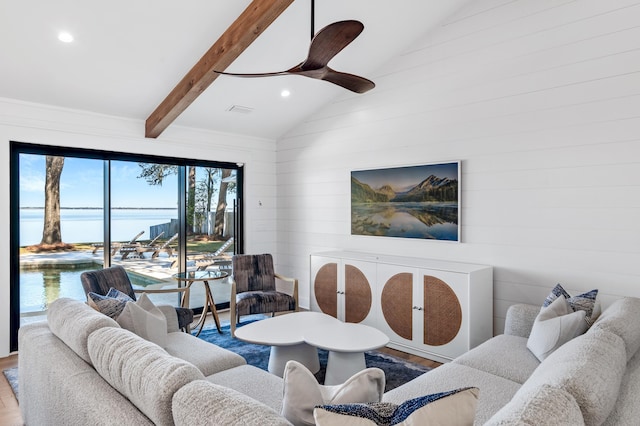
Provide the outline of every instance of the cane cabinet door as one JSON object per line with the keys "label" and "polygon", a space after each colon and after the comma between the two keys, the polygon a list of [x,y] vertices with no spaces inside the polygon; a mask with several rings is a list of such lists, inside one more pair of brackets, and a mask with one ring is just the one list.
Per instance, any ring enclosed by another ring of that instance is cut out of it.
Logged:
{"label": "cane cabinet door", "polygon": [[313,255],[311,261],[312,271],[311,276],[312,310],[320,311],[346,322],[361,323],[374,325],[377,306],[374,302],[373,293],[373,287],[375,283],[376,263],[347,259],[324,258]]}

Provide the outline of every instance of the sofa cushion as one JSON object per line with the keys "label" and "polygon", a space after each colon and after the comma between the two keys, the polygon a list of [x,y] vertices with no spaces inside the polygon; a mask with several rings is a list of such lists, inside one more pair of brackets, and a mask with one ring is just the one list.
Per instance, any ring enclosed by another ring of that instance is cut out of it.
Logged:
{"label": "sofa cushion", "polygon": [[223,348],[205,341],[187,333],[180,332],[167,333],[165,349],[168,353],[179,358],[187,361],[194,365],[202,372],[205,377],[228,369],[246,364],[246,360],[242,356]]}
{"label": "sofa cushion", "polygon": [[527,342],[527,346],[538,359],[542,361],[558,348],[570,340],[584,333],[588,329],[588,325],[585,319],[585,311],[581,310],[573,311],[569,304],[563,295],[557,298],[549,305],[542,308],[535,320],[529,337]]}
{"label": "sofa cushion", "polygon": [[111,287],[105,296],[94,292],[89,292],[87,295],[87,304],[98,311],[114,319],[117,319],[124,309],[127,302],[133,302],[134,300],[126,294],[112,287]]}
{"label": "sofa cushion", "polygon": [[244,365],[221,371],[205,378],[211,383],[228,387],[248,396],[264,404],[280,413],[282,406],[284,383],[282,378],[251,365]]}
{"label": "sofa cushion", "polygon": [[517,383],[495,375],[460,364],[447,363],[424,374],[401,386],[385,393],[383,397],[383,402],[392,402],[399,404],[411,399],[429,394],[444,392],[454,389],[470,387],[476,387],[480,389],[476,412],[475,424],[482,424],[510,401],[521,385]]}
{"label": "sofa cushion", "polygon": [[87,363],[92,364],[87,347],[87,339],[92,332],[101,328],[106,327],[120,328],[116,321],[104,315],[90,307],[84,302],[68,298],[59,298],[49,305],[47,313],[47,317],[50,330],[71,349]]}
{"label": "sofa cushion", "polygon": [[342,426],[393,425],[401,426],[424,425],[473,425],[479,389],[475,388],[466,388],[420,397],[405,402],[399,405],[392,403],[379,403],[328,405],[319,406],[314,411],[314,418],[317,426],[329,426],[338,425]]}
{"label": "sofa cushion", "polygon": [[583,425],[584,421],[580,408],[574,397],[564,390],[550,386],[545,383],[538,387],[523,387],[510,402],[506,405],[487,422],[484,426],[513,425],[548,426],[563,425]]}
{"label": "sofa cushion", "polygon": [[630,425],[634,425],[638,423],[638,419],[640,419],[640,404],[638,404],[638,397],[640,394],[640,351],[628,361],[626,370],[621,384],[619,393],[614,407],[612,411],[604,424],[607,426]]}
{"label": "sofa cushion", "polygon": [[284,383],[284,394],[281,414],[294,425],[299,426],[314,425],[314,408],[318,405],[379,402],[384,392],[385,384],[385,374],[380,368],[368,368],[358,372],[341,384],[333,386],[327,386],[319,385],[314,375],[302,364],[296,361],[291,360],[286,363],[283,377]]}
{"label": "sofa cushion", "polygon": [[275,426],[290,426],[291,424],[272,409],[244,394],[224,386],[217,385],[206,381],[196,380],[186,385],[176,392],[172,401],[172,411],[176,426],[211,425]]}
{"label": "sofa cushion", "polygon": [[570,341],[557,350],[541,363],[528,380],[523,384],[522,388],[538,388],[544,384],[554,387],[563,389],[572,395],[580,407],[586,424],[602,424],[612,410],[616,401],[622,379],[626,369],[626,354],[623,341],[619,336],[605,331],[595,330]]}
{"label": "sofa cushion", "polygon": [[625,343],[627,358],[628,361],[637,353],[640,346],[640,298],[627,297],[617,300],[608,307],[594,324],[592,329],[599,329],[611,332],[621,337]]}
{"label": "sofa cushion", "polygon": [[125,396],[141,411],[157,425],[173,425],[171,402],[174,393],[183,386],[191,381],[204,378],[201,372],[193,365],[170,355],[160,347],[141,338],[128,330],[112,328],[103,328],[92,333],[88,340],[88,350],[95,369],[108,383]]}
{"label": "sofa cushion", "polygon": [[[53,334],[45,320],[21,326],[19,330],[19,365],[18,384],[20,395],[19,403],[22,419],[13,421],[4,414],[0,414],[0,425],[76,425],[109,426],[118,425],[153,426],[152,422],[123,396],[105,381],[92,366],[81,358],[68,346]],[[107,404],[111,407],[118,407],[114,410],[105,410]]]}
{"label": "sofa cushion", "polygon": [[144,292],[136,301],[127,302],[121,313],[116,320],[121,327],[130,331],[141,337],[162,347],[166,347],[167,337],[167,322],[165,316],[162,312],[149,298]]}
{"label": "sofa cushion", "polygon": [[540,362],[527,347],[527,338],[513,335],[498,335],[481,344],[472,350],[458,357],[451,362],[466,365],[470,367],[514,381],[521,384],[525,382],[536,368],[540,365]]}

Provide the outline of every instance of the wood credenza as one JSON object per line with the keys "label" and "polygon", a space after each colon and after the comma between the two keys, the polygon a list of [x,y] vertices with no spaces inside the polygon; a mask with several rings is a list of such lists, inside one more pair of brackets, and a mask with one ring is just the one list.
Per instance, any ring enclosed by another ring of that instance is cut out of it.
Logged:
{"label": "wood credenza", "polygon": [[346,322],[363,323],[377,328],[387,334],[390,340],[389,347],[443,362],[449,361],[492,337],[493,333],[493,273],[492,266],[410,257],[379,255],[370,253],[342,251],[311,254],[311,309],[326,313]]}

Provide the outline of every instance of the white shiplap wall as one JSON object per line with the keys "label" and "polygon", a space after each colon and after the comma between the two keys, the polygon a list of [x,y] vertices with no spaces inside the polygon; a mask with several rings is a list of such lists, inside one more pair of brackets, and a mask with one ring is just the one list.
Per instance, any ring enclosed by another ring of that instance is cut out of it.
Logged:
{"label": "white shiplap wall", "polygon": [[[573,292],[600,288],[603,306],[622,295],[640,296],[640,272],[636,265],[640,255],[640,7],[639,1],[617,0],[475,0],[372,76],[378,87],[365,95],[348,95],[319,112],[278,141],[277,152],[279,258],[282,267],[300,279],[302,305],[309,302],[309,254],[330,249],[349,249],[490,264],[494,266],[494,332],[501,333],[507,307],[517,301],[539,304],[557,281]],[[426,163],[462,159],[462,240],[460,244],[393,238],[350,236],[350,170]]]}

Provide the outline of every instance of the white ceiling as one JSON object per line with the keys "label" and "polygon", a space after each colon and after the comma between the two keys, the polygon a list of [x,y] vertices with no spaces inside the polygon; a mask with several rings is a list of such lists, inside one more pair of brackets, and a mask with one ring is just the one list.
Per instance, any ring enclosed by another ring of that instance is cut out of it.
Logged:
{"label": "white ceiling", "polygon": [[[179,81],[248,5],[251,0],[115,0],[99,2],[82,0],[0,0],[0,97],[53,105],[136,119],[145,120]],[[295,76],[248,79],[221,76],[173,123],[180,125],[275,139],[326,103],[339,96],[361,96],[326,82]],[[329,64],[332,68],[374,79],[376,69],[402,51],[413,41],[442,21],[468,0],[316,0],[315,31],[334,21],[356,18],[365,24],[364,32]],[[297,0],[226,70],[232,72],[264,72],[285,70],[302,61],[306,56],[310,40],[310,0]],[[76,41],[66,44],[56,39],[60,30],[73,33]],[[249,114],[226,111],[233,105],[254,108]],[[293,93],[288,99],[281,98],[280,93],[285,87]]]}

